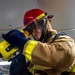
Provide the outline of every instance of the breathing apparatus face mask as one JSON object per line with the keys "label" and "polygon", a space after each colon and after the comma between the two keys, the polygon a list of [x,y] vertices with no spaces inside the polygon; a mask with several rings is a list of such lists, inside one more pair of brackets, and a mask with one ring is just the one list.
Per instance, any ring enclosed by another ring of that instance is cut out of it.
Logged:
{"label": "breathing apparatus face mask", "polygon": [[[25,27],[24,32],[26,29],[31,36],[32,33],[32,36],[34,32],[34,35],[39,33],[40,37],[44,31],[45,33],[46,27],[46,19],[44,18],[42,19],[37,21],[35,20],[30,23],[29,23],[27,27]],[[40,29],[39,30],[39,31],[36,30]]]}
{"label": "breathing apparatus face mask", "polygon": [[[48,24],[46,23],[47,22],[47,19],[44,18],[44,19],[42,19],[38,21],[34,21],[31,23],[28,26],[29,29],[31,29],[31,33],[33,36],[35,40],[39,40],[43,34],[46,32],[46,24]],[[35,38],[35,37],[37,37]],[[36,39],[36,38],[38,38]]]}
{"label": "breathing apparatus face mask", "polygon": [[45,19],[42,19],[38,21],[34,21],[30,24],[32,25],[28,25],[31,27],[32,31],[38,29],[36,28],[40,28],[42,32],[43,30],[45,33],[46,29],[47,19],[43,18]]}

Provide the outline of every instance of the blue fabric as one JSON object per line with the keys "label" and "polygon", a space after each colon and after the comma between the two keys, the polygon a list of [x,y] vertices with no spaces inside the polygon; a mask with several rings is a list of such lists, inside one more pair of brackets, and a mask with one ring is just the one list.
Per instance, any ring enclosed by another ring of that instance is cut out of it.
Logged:
{"label": "blue fabric", "polygon": [[26,62],[25,57],[24,55],[20,54],[18,55],[12,59],[12,63],[10,65],[10,75],[33,75],[28,71]]}
{"label": "blue fabric", "polygon": [[17,47],[18,49],[22,50],[24,45],[27,41],[29,39],[26,39],[25,35],[21,32],[18,30],[12,30],[10,31],[6,34],[2,34],[2,37],[8,42],[12,45]]}

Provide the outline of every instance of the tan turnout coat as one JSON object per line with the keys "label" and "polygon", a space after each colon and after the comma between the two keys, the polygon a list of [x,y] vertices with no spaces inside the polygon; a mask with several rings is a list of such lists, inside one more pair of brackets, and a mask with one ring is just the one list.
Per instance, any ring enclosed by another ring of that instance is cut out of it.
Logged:
{"label": "tan turnout coat", "polygon": [[[31,55],[32,56],[32,60],[31,64],[32,64],[40,68],[44,69],[44,70],[47,74],[45,75],[49,74],[47,75],[60,75],[60,73],[64,71],[68,71],[70,69],[75,65],[74,60],[75,62],[74,58],[75,60],[75,45],[74,40],[70,37],[66,35],[62,35],[58,37],[55,41],[51,43],[52,40],[57,33],[57,31],[53,29],[52,28],[50,23],[48,20],[47,24],[47,28],[46,26],[47,31],[53,32],[52,33],[52,35],[49,39],[48,37],[48,41],[43,43],[44,42],[38,42],[35,47]],[[25,49],[25,48],[27,45],[27,44],[29,41],[25,44],[24,51]],[[35,73],[35,75],[41,75],[43,74],[39,74]],[[75,75],[74,73],[73,75]]]}

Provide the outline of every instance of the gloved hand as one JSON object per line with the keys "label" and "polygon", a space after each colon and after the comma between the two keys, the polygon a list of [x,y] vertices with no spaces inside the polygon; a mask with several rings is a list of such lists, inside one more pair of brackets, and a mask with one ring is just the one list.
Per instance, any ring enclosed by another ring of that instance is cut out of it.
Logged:
{"label": "gloved hand", "polygon": [[24,44],[27,42],[28,38],[27,40],[23,33],[18,30],[12,30],[10,31],[6,34],[2,34],[2,37],[8,42],[12,45],[16,47],[20,50],[23,50]]}
{"label": "gloved hand", "polygon": [[24,55],[20,54],[18,55],[12,59],[12,63],[10,65],[10,69],[9,72],[10,70],[10,75],[32,75],[27,68],[25,57]]}

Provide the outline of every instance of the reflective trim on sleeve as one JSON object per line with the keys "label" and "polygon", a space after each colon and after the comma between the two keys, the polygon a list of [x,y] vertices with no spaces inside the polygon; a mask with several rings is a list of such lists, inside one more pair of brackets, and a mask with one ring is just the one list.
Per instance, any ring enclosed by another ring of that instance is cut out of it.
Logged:
{"label": "reflective trim on sleeve", "polygon": [[69,72],[74,72],[75,74],[75,66],[74,66],[69,70],[67,71]]}
{"label": "reflective trim on sleeve", "polygon": [[22,32],[25,36],[27,39],[29,37],[29,33],[26,29],[24,32],[24,30],[20,30],[20,32]]}
{"label": "reflective trim on sleeve", "polygon": [[29,33],[26,29],[24,32],[24,34],[26,37],[27,39],[29,37]]}
{"label": "reflective trim on sleeve", "polygon": [[33,74],[34,74],[35,70],[45,71],[44,70],[44,69],[34,65],[33,67],[28,70]]}
{"label": "reflective trim on sleeve", "polygon": [[19,31],[23,33],[24,33],[23,29],[21,30]]}
{"label": "reflective trim on sleeve", "polygon": [[35,47],[35,46],[38,42],[39,41],[31,40],[33,41],[29,41],[25,49],[25,54],[26,58],[30,61],[32,60],[32,56],[31,55],[33,51],[33,50]]}

